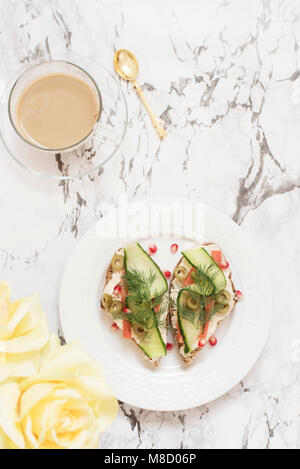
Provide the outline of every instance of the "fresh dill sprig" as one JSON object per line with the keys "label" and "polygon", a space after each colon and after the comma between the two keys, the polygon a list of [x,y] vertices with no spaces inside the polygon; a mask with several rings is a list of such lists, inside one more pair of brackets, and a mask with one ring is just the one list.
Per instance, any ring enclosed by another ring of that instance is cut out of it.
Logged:
{"label": "fresh dill sprig", "polygon": [[138,303],[145,301],[149,301],[151,298],[151,289],[153,284],[156,279],[156,274],[151,272],[147,274],[146,272],[140,271],[136,269],[132,269],[127,271],[123,278],[123,283],[129,294],[136,297]]}
{"label": "fresh dill sprig", "polygon": [[168,299],[155,292],[153,294],[153,285],[157,277],[154,273],[150,272],[148,273],[134,269],[130,269],[123,277],[122,283],[128,294],[126,300],[126,304],[130,311],[127,313],[121,312],[114,315],[114,319],[122,319],[129,320],[132,325],[142,327],[146,333],[156,327],[161,327],[165,326],[165,321],[164,317],[168,309]]}
{"label": "fresh dill sprig", "polygon": [[158,327],[161,328],[165,328],[167,327],[166,322],[166,313],[168,313],[170,304],[168,296],[162,296],[164,297],[160,297],[160,303],[156,306],[159,306],[159,308],[156,313],[156,318]]}
{"label": "fresh dill sprig", "polygon": [[223,305],[216,303],[216,299],[221,293],[220,291],[216,294],[212,290],[211,285],[213,286],[214,270],[209,267],[205,269],[197,269],[193,278],[194,283],[184,289],[182,294],[187,294],[199,306],[194,310],[187,308],[186,304],[180,305],[180,314],[183,318],[192,323],[198,328],[202,327],[204,328],[206,323],[211,321],[211,320],[217,312],[223,308]]}
{"label": "fresh dill sprig", "polygon": [[190,298],[194,297],[194,299],[197,294],[197,301],[199,305],[195,311],[187,307],[186,304],[180,305],[180,316],[195,325],[195,327],[199,328],[202,326],[204,327],[207,322],[210,322],[213,317],[217,312],[223,308],[223,305],[215,303],[213,298],[209,299],[200,295],[190,290],[186,289]]}
{"label": "fresh dill sprig", "polygon": [[215,290],[215,278],[216,274],[215,271],[214,266],[209,265],[204,268],[199,267],[195,269],[192,274],[193,282],[193,288],[197,288],[196,289],[200,295],[204,296],[210,296],[214,294]]}
{"label": "fresh dill sprig", "polygon": [[156,327],[156,320],[154,312],[151,307],[151,303],[145,302],[138,304],[133,303],[130,295],[127,299],[127,303],[130,310],[131,311],[127,313],[123,312],[118,313],[114,315],[114,319],[120,319],[129,320],[133,326],[139,326],[146,330],[149,330]]}

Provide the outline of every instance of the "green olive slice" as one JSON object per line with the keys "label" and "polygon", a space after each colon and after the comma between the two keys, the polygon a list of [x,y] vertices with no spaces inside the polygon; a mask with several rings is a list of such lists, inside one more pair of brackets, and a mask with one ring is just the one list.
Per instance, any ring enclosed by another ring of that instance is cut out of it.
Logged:
{"label": "green olive slice", "polygon": [[218,313],[223,314],[227,314],[227,313],[229,310],[229,304],[224,305],[220,310],[219,308],[217,311]]}
{"label": "green olive slice", "polygon": [[198,299],[194,296],[189,296],[186,301],[186,304],[187,308],[192,310],[193,311],[197,310],[200,304],[200,299]]}
{"label": "green olive slice", "polygon": [[109,312],[114,315],[119,314],[122,310],[122,305],[121,301],[117,300],[118,299],[113,299],[111,305],[109,309]]}
{"label": "green olive slice", "polygon": [[109,310],[112,304],[112,295],[107,294],[103,294],[101,301],[102,307],[107,310]]}
{"label": "green olive slice", "polygon": [[113,258],[111,262],[111,266],[114,272],[115,271],[121,271],[124,267],[124,257],[116,254]]}
{"label": "green olive slice", "polygon": [[176,267],[174,274],[176,279],[180,281],[185,281],[188,276],[188,271],[184,266],[180,266],[180,265]]}
{"label": "green olive slice", "polygon": [[187,291],[186,290],[182,292],[181,296],[181,300],[182,306],[186,306],[187,300],[189,297],[189,295]]}
{"label": "green olive slice", "polygon": [[231,296],[229,292],[225,290],[219,295],[218,296],[216,300],[216,303],[223,305],[225,305],[229,304],[230,300],[231,300]]}
{"label": "green olive slice", "polygon": [[138,337],[143,338],[145,337],[146,332],[144,328],[145,327],[139,326],[141,325],[137,325],[133,327],[133,331]]}

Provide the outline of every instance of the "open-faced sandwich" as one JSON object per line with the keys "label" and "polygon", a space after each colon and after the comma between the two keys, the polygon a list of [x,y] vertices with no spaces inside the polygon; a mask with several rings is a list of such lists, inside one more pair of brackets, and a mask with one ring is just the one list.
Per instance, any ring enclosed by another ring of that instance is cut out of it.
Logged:
{"label": "open-faced sandwich", "polygon": [[218,246],[214,243],[207,243],[190,250],[182,251],[183,256],[176,266],[170,286],[170,309],[171,321],[180,355],[185,362],[189,363],[213,336],[217,327],[234,309],[236,302],[236,293],[231,278],[231,270],[229,264]]}
{"label": "open-faced sandwich", "polygon": [[167,281],[157,265],[138,243],[133,243],[117,251],[114,256],[107,271],[105,285],[101,301],[101,305],[114,322],[112,326],[115,330],[122,329],[123,337],[132,339],[143,352],[145,356],[153,365],[157,366],[161,358],[166,355],[166,349],[168,318],[168,288]]}

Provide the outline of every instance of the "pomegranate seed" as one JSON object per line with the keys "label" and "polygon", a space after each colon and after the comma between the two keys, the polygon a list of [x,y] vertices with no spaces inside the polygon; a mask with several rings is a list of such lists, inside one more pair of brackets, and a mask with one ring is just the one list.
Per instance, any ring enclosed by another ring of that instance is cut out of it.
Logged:
{"label": "pomegranate seed", "polygon": [[114,295],[119,295],[121,293],[122,289],[120,285],[117,285],[115,286],[113,291]]}
{"label": "pomegranate seed", "polygon": [[219,264],[219,267],[224,270],[228,268],[229,267],[229,263],[227,262],[225,263],[223,263]]}
{"label": "pomegranate seed", "polygon": [[111,327],[111,331],[114,332],[118,331],[119,329],[118,325],[115,323],[113,323]]}
{"label": "pomegranate seed", "polygon": [[173,349],[173,344],[171,343],[167,343],[166,346],[167,351],[169,351]]}
{"label": "pomegranate seed", "polygon": [[238,300],[241,300],[243,297],[243,295],[241,291],[237,290],[235,293]]}
{"label": "pomegranate seed", "polygon": [[218,341],[217,342],[217,338],[215,336],[211,336],[211,337],[209,341],[211,346],[216,346]]}
{"label": "pomegranate seed", "polygon": [[206,345],[206,343],[205,339],[200,339],[198,343],[198,346],[202,348]]}
{"label": "pomegranate seed", "polygon": [[167,270],[167,271],[164,272],[164,277],[165,275],[166,279],[169,279],[171,276],[171,272]]}
{"label": "pomegranate seed", "polygon": [[128,314],[130,312],[129,308],[125,307],[124,307],[122,311],[126,314]]}
{"label": "pomegranate seed", "polygon": [[149,251],[153,254],[154,254],[156,253],[158,249],[156,245],[155,244],[151,244],[149,247]]}
{"label": "pomegranate seed", "polygon": [[170,249],[171,253],[175,254],[178,250],[178,244],[172,244]]}

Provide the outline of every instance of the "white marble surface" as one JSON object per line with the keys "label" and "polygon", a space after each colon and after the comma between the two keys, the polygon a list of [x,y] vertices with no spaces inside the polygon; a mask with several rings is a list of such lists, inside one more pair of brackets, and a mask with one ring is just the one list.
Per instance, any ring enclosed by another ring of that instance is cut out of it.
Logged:
{"label": "white marble surface", "polygon": [[127,193],[130,198],[161,195],[178,195],[197,198],[218,208],[244,226],[264,254],[269,271],[274,301],[273,320],[270,338],[262,356],[252,372],[230,393],[207,406],[183,412],[156,413],[121,405],[117,420],[101,439],[103,448],[300,448],[300,362],[296,347],[300,337],[299,293],[300,253],[298,238],[300,226],[300,1],[293,0],[167,0],[163,2],[140,0],[0,0],[0,79],[6,79],[22,64],[43,56],[50,57],[64,50],[96,58],[112,69],[112,56],[115,48],[130,48],[140,60],[140,81],[154,110],[168,122],[168,137],[163,143],[159,142],[147,116],[129,85],[121,84],[128,97],[130,124],[125,143],[119,153],[96,177],[60,184],[39,179],[26,173],[14,164],[0,145],[0,276],[12,284],[15,297],[39,291],[53,331],[58,327],[58,292],[64,266],[78,239],[101,214],[101,202],[117,201],[119,193]]}

